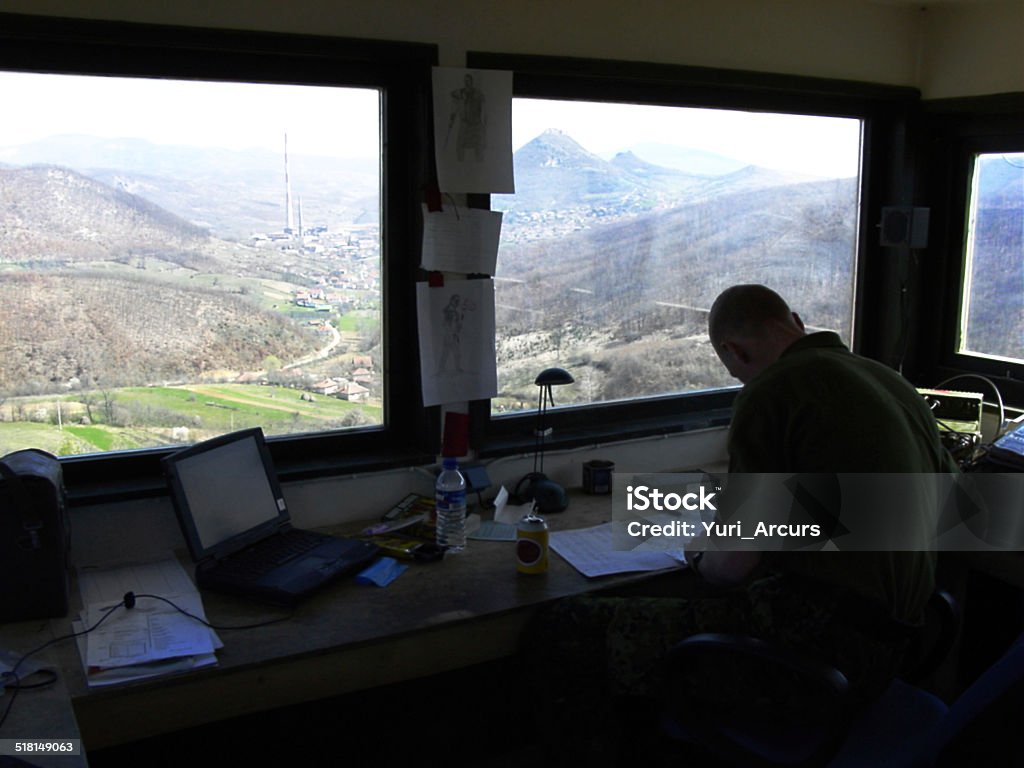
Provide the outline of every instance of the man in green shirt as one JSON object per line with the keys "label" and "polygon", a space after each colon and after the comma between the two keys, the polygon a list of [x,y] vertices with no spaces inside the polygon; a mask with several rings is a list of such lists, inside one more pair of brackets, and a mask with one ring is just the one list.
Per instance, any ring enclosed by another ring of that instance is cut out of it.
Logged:
{"label": "man in green shirt", "polygon": [[[754,635],[822,659],[842,670],[850,682],[853,701],[862,704],[881,692],[896,673],[910,635],[934,587],[934,554],[926,551],[880,549],[876,551],[788,551],[767,553],[710,549],[690,563],[711,586],[726,588],[693,598],[584,596],[560,601],[541,612],[524,638],[545,707],[542,720],[557,734],[554,745],[591,743],[596,760],[617,723],[609,704],[616,697],[627,697],[633,712],[648,716],[639,702],[657,695],[666,676],[662,660],[666,651],[686,636],[707,631]],[[921,477],[925,486],[932,473],[957,471],[940,443],[936,424],[922,397],[897,373],[876,362],[852,354],[833,332],[807,333],[801,320],[776,293],[760,285],[730,287],[716,300],[709,317],[709,336],[724,366],[746,386],[736,400],[729,436],[730,472],[803,474],[894,473]],[[721,697],[724,706],[737,697],[770,698],[772,707],[812,708],[767,671],[731,663],[723,668],[698,668],[675,696],[695,696],[705,703]],[[902,511],[919,521],[926,534],[936,512],[929,497]]]}
{"label": "man in green shirt", "polygon": [[[807,333],[801,320],[778,294],[761,285],[740,285],[725,290],[714,303],[709,318],[709,337],[725,367],[745,385],[735,403],[728,441],[730,473],[899,473],[909,474],[956,472],[956,467],[941,444],[935,420],[924,400],[902,376],[878,362],[852,354],[834,332]],[[772,566],[844,589],[875,603],[897,622],[918,623],[934,585],[934,554],[926,551],[879,551],[850,553],[820,552],[780,555]],[[760,553],[713,552],[701,564],[701,573],[712,582],[739,583],[764,564]],[[934,498],[922,497],[918,504],[901,512],[919,517],[922,530],[934,525]]]}

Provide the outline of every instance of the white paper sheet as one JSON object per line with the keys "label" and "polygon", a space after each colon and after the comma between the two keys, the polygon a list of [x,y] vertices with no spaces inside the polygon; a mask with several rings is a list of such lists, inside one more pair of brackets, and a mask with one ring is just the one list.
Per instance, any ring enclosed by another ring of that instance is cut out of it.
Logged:
{"label": "white paper sheet", "polygon": [[[105,669],[134,665],[180,657],[213,654],[215,647],[211,632],[206,626],[183,614],[167,603],[150,598],[139,598],[134,608],[115,608],[107,619],[88,635],[87,642],[86,664],[89,669]],[[188,612],[197,615],[203,611],[198,595],[162,595]],[[111,609],[110,605],[94,604],[87,607],[84,620],[87,626],[95,626]]]}
{"label": "white paper sheet", "polygon": [[551,532],[550,537],[550,548],[565,559],[586,577],[594,577],[629,572],[662,570],[681,566],[678,558],[661,551],[622,551],[613,549],[612,535],[613,523],[608,523],[590,528]]}
{"label": "white paper sheet", "polygon": [[423,206],[424,225],[422,255],[422,265],[424,269],[465,273],[493,275],[495,273],[502,218],[501,212],[467,208],[446,204],[443,211],[429,212],[426,205]]}
{"label": "white paper sheet", "polygon": [[447,280],[443,287],[431,287],[425,283],[417,284],[417,301],[423,400],[426,406],[494,397],[497,393],[497,378],[495,348],[495,309],[493,280]]}
{"label": "white paper sheet", "polygon": [[433,71],[433,94],[436,166],[441,191],[456,193],[514,193],[511,121],[512,72],[435,67]]}
{"label": "white paper sheet", "polygon": [[125,564],[113,567],[78,566],[78,582],[83,605],[111,603],[121,600],[126,592],[145,593],[163,595],[198,593],[193,583],[179,561],[169,553],[166,558],[158,561]]}

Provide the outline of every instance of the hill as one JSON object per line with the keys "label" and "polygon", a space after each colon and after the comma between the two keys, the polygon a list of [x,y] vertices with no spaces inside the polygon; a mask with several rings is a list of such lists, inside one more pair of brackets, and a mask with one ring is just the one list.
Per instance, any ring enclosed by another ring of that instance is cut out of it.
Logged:
{"label": "hill", "polygon": [[89,261],[114,260],[128,256],[164,256],[174,252],[179,263],[190,254],[196,256],[209,239],[207,232],[141,197],[106,185],[66,168],[54,166],[33,166],[22,169],[0,169],[0,261],[9,263],[62,264]]}
{"label": "hill", "polygon": [[[631,145],[623,149],[647,162],[658,166],[680,170],[699,176],[721,176],[739,170],[747,164],[741,161],[715,153],[692,148],[653,142],[644,142]],[[610,160],[617,153],[603,156]]]}
{"label": "hill", "polygon": [[[806,177],[726,161],[720,157],[714,167],[729,170],[717,175],[690,172],[649,162],[632,151],[622,151],[608,160],[588,151],[570,136],[557,129],[549,129],[521,147],[513,156],[517,193],[513,195],[492,195],[493,208],[504,211],[503,242],[516,243],[560,236],[603,222],[623,220],[747,190],[764,189],[808,181]],[[682,162],[687,153],[677,154],[675,160]],[[711,167],[696,158],[697,167]]]}
{"label": "hill", "polygon": [[[738,280],[768,284],[791,300],[795,309],[816,326],[837,329],[849,339],[856,220],[855,179],[807,183],[727,193],[724,185],[717,195],[662,211],[592,226],[557,238],[506,245],[501,254],[496,289],[500,397],[495,403],[498,410],[529,407],[536,370],[550,364],[568,367],[578,384],[560,393],[562,403],[600,401],[734,384],[715,357],[706,337],[706,313],[717,293]],[[729,174],[741,182],[750,172]]]}
{"label": "hill", "polygon": [[287,362],[315,350],[316,342],[311,334],[280,315],[263,311],[240,298],[218,291],[179,287],[142,278],[132,278],[85,272],[77,273],[9,274],[0,283],[0,350],[4,350],[0,373],[0,393],[15,395],[54,391],[75,378],[85,386],[121,386],[197,379],[215,370],[258,371],[269,355]]}
{"label": "hill", "polygon": [[565,299],[571,295],[587,297],[588,313],[598,324],[624,318],[657,301],[707,308],[715,295],[740,274],[746,279],[791,287],[813,303],[804,309],[821,323],[844,323],[824,297],[831,290],[848,290],[856,208],[843,202],[853,200],[853,180],[801,184],[721,195],[665,211],[589,229],[556,240],[510,246],[503,252],[498,275],[511,280],[501,281],[499,291],[519,291],[522,295],[505,297],[510,305],[523,305],[556,323],[563,321],[574,302]]}

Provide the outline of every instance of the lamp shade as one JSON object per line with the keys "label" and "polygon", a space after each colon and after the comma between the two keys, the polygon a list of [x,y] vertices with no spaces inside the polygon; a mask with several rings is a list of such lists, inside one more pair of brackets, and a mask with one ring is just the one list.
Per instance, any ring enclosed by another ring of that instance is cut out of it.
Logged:
{"label": "lamp shade", "polygon": [[535,384],[540,387],[547,386],[554,386],[574,383],[574,378],[569,372],[562,368],[552,367],[544,370],[536,377]]}

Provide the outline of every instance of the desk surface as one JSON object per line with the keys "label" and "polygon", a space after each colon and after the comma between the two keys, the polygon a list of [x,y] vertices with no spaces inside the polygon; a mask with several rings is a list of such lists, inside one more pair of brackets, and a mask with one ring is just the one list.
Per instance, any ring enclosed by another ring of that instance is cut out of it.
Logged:
{"label": "desk surface", "polygon": [[[60,675],[54,685],[37,690],[21,691],[15,699],[8,719],[0,733],[0,739],[80,739],[80,734],[66,686],[66,675]],[[24,653],[41,646],[53,638],[51,622],[43,620],[14,624],[0,625],[0,648],[9,649]],[[68,768],[85,764],[84,754],[77,758],[61,755],[21,755],[27,762],[44,767],[53,766]],[[47,667],[60,667],[56,647],[51,647],[34,656]],[[0,698],[0,716],[12,701],[8,692]]]}
{"label": "desk surface", "polygon": [[[65,690],[53,691],[41,707],[53,715],[53,724],[34,731],[62,738],[72,735],[45,730],[77,725],[88,749],[96,749],[231,717],[413,678],[508,656],[514,653],[521,630],[538,605],[568,595],[626,585],[651,578],[651,574],[630,574],[587,580],[560,557],[553,556],[546,576],[517,575],[512,542],[471,542],[464,552],[438,563],[414,565],[386,589],[358,585],[350,580],[335,583],[300,605],[290,621],[253,630],[219,632],[226,646],[218,652],[219,666],[190,673],[102,689],[87,689],[76,650],[69,641],[47,651],[64,673]],[[204,602],[210,622],[220,625],[251,623],[281,615],[273,609],[230,597],[206,592]],[[610,497],[574,496],[569,511],[548,517],[552,531],[607,523],[611,516]],[[18,625],[0,628],[0,646],[10,646],[16,635],[20,643],[35,642],[67,629],[67,620]],[[29,694],[22,694],[0,738],[21,737],[40,714]],[[74,717],[69,716],[66,694],[74,705]]]}

